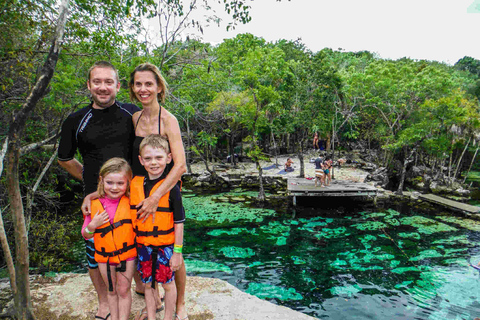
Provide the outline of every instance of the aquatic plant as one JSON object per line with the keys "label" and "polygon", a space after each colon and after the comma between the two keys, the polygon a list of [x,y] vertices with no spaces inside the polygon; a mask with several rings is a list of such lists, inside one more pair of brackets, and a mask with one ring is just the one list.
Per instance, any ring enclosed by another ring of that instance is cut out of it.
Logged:
{"label": "aquatic plant", "polygon": [[332,295],[337,296],[347,296],[350,298],[359,293],[362,289],[361,287],[355,284],[356,285],[339,286],[333,287],[327,290],[330,291]]}
{"label": "aquatic plant", "polygon": [[469,219],[459,217],[451,216],[440,216],[436,218],[438,218],[445,222],[452,223],[456,224],[464,228],[466,228],[473,231],[480,232],[480,221]]}
{"label": "aquatic plant", "polygon": [[277,238],[276,245],[279,246],[286,245],[287,238],[283,236],[281,236]]}
{"label": "aquatic plant", "polygon": [[197,221],[210,221],[216,225],[228,222],[244,221],[261,222],[266,217],[277,215],[275,211],[270,209],[250,208],[247,210],[242,206],[238,204],[223,203],[219,203],[214,200],[221,196],[215,195],[208,195],[210,196],[194,197],[185,197],[183,203],[185,210],[188,214],[188,218]]}
{"label": "aquatic plant", "polygon": [[193,260],[189,259],[185,259],[185,264],[187,268],[188,272],[194,272],[192,273],[199,272],[197,273],[203,272],[207,272],[205,273],[219,271],[224,272],[230,274],[232,273],[232,270],[227,266],[223,264],[210,261]]}
{"label": "aquatic plant", "polygon": [[423,250],[425,251],[421,251],[418,256],[410,258],[409,261],[417,261],[426,259],[433,258],[443,257],[443,255],[435,250]]}
{"label": "aquatic plant", "polygon": [[398,236],[404,238],[414,238],[412,239],[420,240],[421,238],[420,234],[415,232],[411,232],[413,233],[399,233]]}
{"label": "aquatic plant", "polygon": [[401,223],[406,225],[410,225],[418,229],[418,233],[428,234],[432,234],[438,232],[445,232],[456,231],[457,229],[435,220],[428,218],[420,216],[412,216],[410,217],[404,217],[400,219]]}
{"label": "aquatic plant", "polygon": [[304,260],[300,257],[296,256],[292,256],[291,259],[293,260],[294,264],[306,264],[306,261]]}
{"label": "aquatic plant", "polygon": [[350,235],[350,233],[346,233],[346,230],[348,230],[344,227],[340,227],[335,229],[323,228],[320,233],[316,234],[315,233],[315,237],[319,239],[324,238],[328,239],[332,238],[345,237]]}
{"label": "aquatic plant", "polygon": [[219,250],[225,257],[230,258],[246,258],[254,256],[255,254],[254,250],[250,248],[243,248],[230,246],[228,247],[224,247]]}
{"label": "aquatic plant", "polygon": [[241,233],[245,233],[254,235],[258,235],[255,228],[254,228],[250,230],[246,228],[233,228],[231,229],[216,229],[208,232],[207,234],[212,236],[229,235],[237,235]]}
{"label": "aquatic plant", "polygon": [[372,231],[381,229],[388,228],[388,227],[385,223],[377,221],[368,221],[368,222],[357,224],[352,225],[352,227],[354,227],[358,229],[363,231],[368,230]]}
{"label": "aquatic plant", "polygon": [[302,300],[303,298],[301,294],[297,293],[294,288],[286,288],[269,284],[251,282],[248,286],[246,293],[257,296],[258,298],[265,299],[272,298],[282,300]]}

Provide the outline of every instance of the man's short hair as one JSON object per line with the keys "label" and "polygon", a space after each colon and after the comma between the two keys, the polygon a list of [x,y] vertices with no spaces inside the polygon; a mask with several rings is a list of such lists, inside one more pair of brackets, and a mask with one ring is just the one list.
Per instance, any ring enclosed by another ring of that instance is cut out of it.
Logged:
{"label": "man's short hair", "polygon": [[164,137],[158,134],[151,134],[144,138],[140,144],[139,148],[139,152],[141,156],[142,154],[142,150],[147,146],[149,146],[156,149],[163,149],[167,154],[170,153],[169,143],[167,139]]}
{"label": "man's short hair", "polygon": [[117,69],[109,62],[107,61],[102,60],[95,62],[90,68],[88,71],[87,80],[89,83],[91,76],[91,72],[96,68],[108,68],[112,69],[115,73],[117,82],[119,82],[119,77]]}

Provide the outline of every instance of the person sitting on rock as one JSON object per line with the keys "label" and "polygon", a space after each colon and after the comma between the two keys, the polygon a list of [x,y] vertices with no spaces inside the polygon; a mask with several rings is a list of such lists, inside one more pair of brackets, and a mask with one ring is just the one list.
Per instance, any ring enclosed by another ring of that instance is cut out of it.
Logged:
{"label": "person sitting on rock", "polygon": [[291,158],[288,158],[284,166],[285,170],[285,172],[292,172],[294,171],[294,167],[293,169],[292,165],[294,163]]}

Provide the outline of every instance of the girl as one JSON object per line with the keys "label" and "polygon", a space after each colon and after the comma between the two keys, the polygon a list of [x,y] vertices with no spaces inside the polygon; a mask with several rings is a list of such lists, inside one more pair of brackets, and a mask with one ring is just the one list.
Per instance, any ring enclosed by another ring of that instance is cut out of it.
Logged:
{"label": "girl", "polygon": [[135,243],[134,222],[136,217],[131,215],[129,197],[130,182],[132,178],[132,171],[126,160],[119,158],[112,158],[105,163],[100,170],[98,188],[99,199],[93,200],[91,206],[92,214],[85,217],[82,234],[87,239],[94,238],[95,252],[95,259],[98,263],[100,272],[103,280],[107,285],[110,314],[100,319],[107,319],[111,315],[111,320],[125,320],[129,319],[132,300],[130,287],[135,267],[135,260],[137,253]]}

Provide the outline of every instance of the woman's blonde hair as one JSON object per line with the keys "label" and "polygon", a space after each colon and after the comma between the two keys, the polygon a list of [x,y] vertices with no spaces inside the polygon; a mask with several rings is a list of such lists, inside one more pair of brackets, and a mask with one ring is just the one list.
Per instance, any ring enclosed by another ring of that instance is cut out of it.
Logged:
{"label": "woman's blonde hair", "polygon": [[110,159],[104,163],[100,170],[99,175],[99,181],[97,191],[99,193],[99,197],[105,197],[104,184],[100,182],[110,173],[125,173],[127,180],[127,188],[125,194],[128,198],[130,194],[130,182],[133,176],[131,168],[127,161],[122,158],[116,157]]}
{"label": "woman's blonde hair", "polygon": [[129,88],[129,93],[131,101],[138,101],[135,94],[133,90],[135,76],[136,72],[144,71],[148,71],[152,72],[156,80],[157,85],[162,89],[157,96],[157,100],[161,102],[162,104],[165,103],[165,98],[168,90],[166,81],[161,74],[160,70],[154,65],[150,63],[144,63],[139,65],[138,65],[130,75]]}

